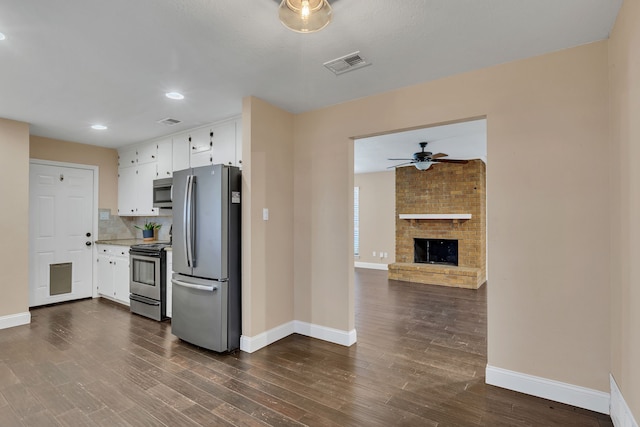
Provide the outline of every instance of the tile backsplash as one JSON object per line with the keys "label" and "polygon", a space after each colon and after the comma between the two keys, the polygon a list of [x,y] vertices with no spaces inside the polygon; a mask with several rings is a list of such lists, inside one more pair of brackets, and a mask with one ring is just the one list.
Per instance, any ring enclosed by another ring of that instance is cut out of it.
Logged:
{"label": "tile backsplash", "polygon": [[136,226],[143,227],[147,221],[154,222],[161,225],[157,236],[158,240],[169,240],[169,233],[172,222],[172,216],[142,217],[124,217],[116,215],[112,215],[110,209],[99,209],[99,218],[104,218],[108,216],[108,219],[99,219],[98,240],[105,240],[127,239],[138,238],[142,238],[142,231],[134,227]]}

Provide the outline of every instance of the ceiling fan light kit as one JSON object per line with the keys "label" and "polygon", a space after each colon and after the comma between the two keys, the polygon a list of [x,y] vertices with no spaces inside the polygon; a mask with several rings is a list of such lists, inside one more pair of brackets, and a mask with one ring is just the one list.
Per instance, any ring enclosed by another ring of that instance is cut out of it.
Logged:
{"label": "ceiling fan light kit", "polygon": [[401,160],[406,162],[388,168],[395,168],[412,164],[418,169],[422,171],[426,171],[435,163],[452,163],[465,164],[469,162],[467,160],[449,159],[445,159],[442,157],[448,157],[448,154],[440,153],[434,154],[425,150],[428,143],[426,142],[420,142],[421,151],[413,154],[412,158],[390,158],[386,160],[400,161]]}
{"label": "ceiling fan light kit", "polygon": [[287,28],[293,31],[303,33],[309,33],[318,31],[324,28],[331,22],[332,16],[332,10],[327,0],[282,0],[279,9],[279,17],[282,24]]}

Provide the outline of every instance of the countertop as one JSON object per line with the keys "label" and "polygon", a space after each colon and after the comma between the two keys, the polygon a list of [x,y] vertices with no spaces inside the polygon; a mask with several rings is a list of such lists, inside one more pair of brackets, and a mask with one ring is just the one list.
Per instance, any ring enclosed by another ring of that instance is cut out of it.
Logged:
{"label": "countertop", "polygon": [[142,239],[116,239],[114,240],[99,240],[95,241],[95,244],[120,245],[118,246],[130,246],[140,244],[146,244],[163,243],[168,244],[171,242],[167,241],[156,240],[150,241],[145,241]]}

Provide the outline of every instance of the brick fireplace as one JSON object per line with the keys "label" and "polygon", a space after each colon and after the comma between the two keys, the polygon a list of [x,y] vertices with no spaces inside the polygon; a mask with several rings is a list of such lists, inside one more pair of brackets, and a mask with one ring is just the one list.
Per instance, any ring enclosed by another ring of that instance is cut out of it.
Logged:
{"label": "brick fireplace", "polygon": [[[396,263],[389,265],[389,278],[403,281],[478,289],[486,280],[486,165],[480,160],[473,160],[465,164],[436,164],[424,172],[412,167],[396,168]],[[427,250],[434,253],[430,259],[424,257]],[[452,263],[454,247],[456,265]],[[420,250],[420,258],[415,254]]]}

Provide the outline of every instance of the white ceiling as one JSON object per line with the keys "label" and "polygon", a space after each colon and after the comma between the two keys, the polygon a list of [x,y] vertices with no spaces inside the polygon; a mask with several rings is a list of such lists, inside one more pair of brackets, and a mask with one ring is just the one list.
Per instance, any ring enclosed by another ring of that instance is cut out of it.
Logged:
{"label": "white ceiling", "polygon": [[[166,135],[241,113],[241,98],[252,94],[295,114],[418,83],[607,38],[623,0],[334,0],[334,21],[320,33],[298,34],[285,29],[278,21],[278,0],[9,0],[0,2],[0,31],[8,37],[0,43],[0,117],[31,123],[31,134],[104,146],[115,147]],[[357,51],[373,65],[337,77],[323,67],[323,62]],[[185,101],[166,100],[163,93],[176,90],[186,94]],[[181,119],[184,123],[171,127],[155,123],[166,117]],[[88,127],[95,122],[109,125],[108,131],[94,131]]]}
{"label": "white ceiling", "polygon": [[366,173],[390,170],[395,166],[406,163],[410,160],[400,161],[387,160],[391,158],[401,158],[412,159],[413,153],[421,151],[419,143],[424,141],[429,142],[424,150],[434,153],[443,153],[449,155],[444,159],[459,159],[463,160],[480,159],[487,163],[486,119],[401,132],[366,138],[359,139],[354,142],[354,173]]}

